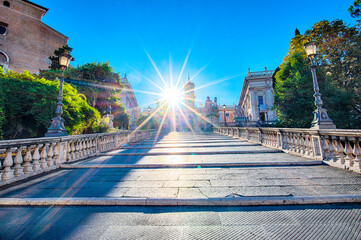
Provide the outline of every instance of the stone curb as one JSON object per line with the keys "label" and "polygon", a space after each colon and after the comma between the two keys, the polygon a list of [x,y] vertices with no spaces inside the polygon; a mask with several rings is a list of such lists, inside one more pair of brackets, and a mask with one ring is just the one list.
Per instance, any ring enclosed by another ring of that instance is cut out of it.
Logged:
{"label": "stone curb", "polygon": [[182,168],[215,167],[249,167],[272,166],[307,166],[322,165],[322,161],[304,161],[300,162],[256,162],[252,163],[248,162],[240,163],[197,163],[191,164],[193,163],[185,164],[91,164],[87,165],[85,164],[81,165],[77,165],[61,164],[60,167],[62,169],[79,169],[102,168]]}
{"label": "stone curb", "polygon": [[219,198],[214,198],[206,199],[200,198],[196,199],[156,198],[93,198],[95,197],[87,198],[0,198],[0,206],[259,206],[282,205],[304,205],[327,204],[354,203],[361,203],[361,195],[342,195],[340,196],[326,196],[284,197],[271,196],[251,197]]}
{"label": "stone curb", "polygon": [[275,153],[285,153],[281,150],[263,150],[259,151],[236,151],[216,152],[160,152],[136,153],[101,153],[97,155],[99,156],[149,156],[170,155],[209,155],[230,154],[254,154]]}

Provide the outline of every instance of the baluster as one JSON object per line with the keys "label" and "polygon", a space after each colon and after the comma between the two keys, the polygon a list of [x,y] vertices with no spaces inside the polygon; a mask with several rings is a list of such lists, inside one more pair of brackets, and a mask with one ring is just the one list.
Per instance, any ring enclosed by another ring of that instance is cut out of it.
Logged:
{"label": "baluster", "polygon": [[96,153],[96,142],[97,144],[96,139],[95,139],[93,140],[92,141],[92,152],[93,154]]}
{"label": "baluster", "polygon": [[87,148],[86,141],[88,140],[84,139],[82,140],[83,152],[82,153],[85,158],[87,155]]}
{"label": "baluster", "polygon": [[11,168],[13,164],[13,160],[12,155],[13,151],[17,149],[15,148],[8,148],[6,151],[6,156],[3,163],[4,168],[2,176],[2,180],[7,180],[13,177],[13,170]]}
{"label": "baluster", "polygon": [[335,139],[335,145],[336,149],[337,159],[338,164],[343,165],[344,165],[345,162],[344,157],[344,148],[342,144],[341,139]]}
{"label": "baluster", "polygon": [[295,133],[293,135],[293,151],[294,153],[298,153],[298,135],[299,134]]}
{"label": "baluster", "polygon": [[305,154],[304,152],[305,156],[310,156],[310,150],[309,145],[310,143],[308,135],[307,137],[306,135],[304,143],[305,149]]}
{"label": "baluster", "polygon": [[47,152],[49,144],[44,144],[43,149],[42,147],[41,156],[40,154],[41,158],[40,165],[41,169],[43,169],[47,168]]}
{"label": "baluster", "polygon": [[299,150],[301,155],[305,155],[305,151],[306,153],[305,149],[306,149],[305,145],[304,136],[301,135],[299,141]]}
{"label": "baluster", "polygon": [[294,140],[295,140],[292,133],[288,133],[288,134],[290,141],[289,140],[290,146],[290,151],[293,152],[295,148],[295,145]]}
{"label": "baluster", "polygon": [[47,159],[47,166],[49,167],[53,166],[53,162],[54,150],[53,151],[54,145],[56,143],[53,143],[49,144],[49,146],[47,154],[48,158]]}
{"label": "baluster", "polygon": [[31,162],[32,160],[31,149],[35,147],[33,146],[28,146],[26,150],[26,155],[25,153],[23,168],[24,166],[24,173],[26,174],[32,171],[32,167]]}
{"label": "baluster", "polygon": [[54,143],[53,156],[53,165],[55,165],[56,166],[59,162],[60,164],[60,150],[61,146],[59,141],[58,143]]}
{"label": "baluster", "polygon": [[76,141],[75,145],[76,144],[75,148],[76,158],[77,160],[80,159],[81,156],[80,151],[79,141]]}
{"label": "baluster", "polygon": [[77,160],[76,146],[77,142],[76,141],[72,141],[71,148],[72,161]]}
{"label": "baluster", "polygon": [[329,146],[330,156],[333,163],[336,163],[337,161],[337,156],[336,141],[334,138],[335,137],[331,137]]}
{"label": "baluster", "polygon": [[284,133],[284,140],[285,150],[288,150],[289,152],[290,146],[290,140],[289,133]]}
{"label": "baluster", "polygon": [[90,155],[91,153],[91,143],[90,139],[87,139],[86,141],[87,151],[87,155]]}
{"label": "baluster", "polygon": [[31,170],[35,171],[38,171],[40,168],[40,164],[39,160],[40,158],[39,149],[42,145],[43,144],[39,144],[37,145],[36,146],[32,157],[33,159],[33,164],[32,162],[33,169]]}
{"label": "baluster", "polygon": [[72,151],[72,142],[70,141],[66,144],[68,144],[67,151],[67,157],[66,161],[71,161],[73,160]]}
{"label": "baluster", "polygon": [[23,147],[18,147],[17,149],[17,153],[15,158],[14,161],[15,164],[13,168],[14,170],[14,175],[15,177],[19,176],[23,174],[23,167],[20,165],[23,163],[23,159],[22,155]]}
{"label": "baluster", "polygon": [[361,150],[359,144],[359,140],[360,140],[358,137],[357,141],[354,142],[354,146],[353,153],[355,155],[354,162],[354,168],[357,172],[361,172]]}
{"label": "baluster", "polygon": [[330,150],[329,152],[329,147],[328,143],[329,141],[326,137],[324,138],[323,139],[322,149],[323,151],[323,160],[327,161],[329,160]]}
{"label": "baluster", "polygon": [[79,154],[80,158],[83,158],[83,140],[80,139],[78,143],[79,149]]}
{"label": "baluster", "polygon": [[312,135],[307,135],[307,136],[309,140],[308,143],[309,141],[308,145],[309,151],[309,156],[314,157],[316,156],[315,150],[314,149]]}
{"label": "baluster", "polygon": [[350,137],[349,136],[345,142],[345,144],[344,153],[346,154],[345,161],[345,168],[348,169],[353,166],[354,162],[353,161],[352,148],[350,142],[355,138]]}
{"label": "baluster", "polygon": [[301,134],[299,134],[298,143],[298,153],[301,155],[303,155],[304,149],[303,137],[305,137]]}
{"label": "baluster", "polygon": [[299,134],[298,133],[294,133],[293,137],[294,135],[294,153],[299,153],[299,142],[298,144]]}

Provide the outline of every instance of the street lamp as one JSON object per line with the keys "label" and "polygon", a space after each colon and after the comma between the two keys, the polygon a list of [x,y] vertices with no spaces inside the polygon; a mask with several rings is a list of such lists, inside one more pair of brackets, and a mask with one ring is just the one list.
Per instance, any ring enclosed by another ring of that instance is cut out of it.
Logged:
{"label": "street lamp", "polygon": [[333,122],[329,117],[325,108],[322,108],[323,102],[321,98],[321,95],[317,79],[316,70],[317,64],[315,58],[315,57],[317,53],[317,44],[312,41],[305,44],[304,47],[307,55],[311,61],[311,69],[315,94],[314,95],[316,108],[314,112],[314,118],[311,124],[311,129],[336,129],[336,127]]}
{"label": "street lamp", "polygon": [[63,89],[64,75],[64,71],[69,65],[70,61],[74,60],[73,59],[71,55],[67,52],[65,52],[60,56],[59,57],[59,64],[61,68],[62,74],[61,76],[59,89],[58,100],[56,110],[56,115],[57,116],[52,119],[52,123],[44,137],[54,137],[67,136],[67,132],[64,125],[64,120],[61,116],[63,112],[62,108],[63,104],[62,105],[63,95]]}
{"label": "street lamp", "polygon": [[148,115],[150,115],[151,110],[150,105],[147,110],[148,110]]}
{"label": "street lamp", "polygon": [[226,107],[225,103],[223,106],[224,116],[224,124],[225,128],[227,126],[226,119],[226,114],[225,113]]}

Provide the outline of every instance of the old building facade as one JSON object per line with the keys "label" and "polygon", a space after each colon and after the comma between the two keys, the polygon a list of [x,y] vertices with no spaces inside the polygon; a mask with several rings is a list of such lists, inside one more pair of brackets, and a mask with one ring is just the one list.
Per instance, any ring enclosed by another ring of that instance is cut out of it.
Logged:
{"label": "old building facade", "polygon": [[272,75],[273,75],[274,71],[270,71],[265,68],[265,71],[252,72],[249,70],[247,75],[245,78],[238,105],[236,109],[236,120],[240,125],[251,126],[255,126],[263,124],[269,124],[276,121],[277,119],[276,113],[273,109],[274,105],[274,95]]}
{"label": "old building facade", "polygon": [[234,105],[219,105],[219,125],[221,126],[225,126],[232,127],[237,126],[237,123],[235,121],[235,112],[236,106]]}
{"label": "old building facade", "polygon": [[138,102],[130,82],[128,80],[126,75],[125,73],[124,78],[121,78],[121,83],[124,87],[121,93],[121,101],[126,108],[126,112],[130,114],[130,129],[133,130],[137,127],[136,124],[137,119],[140,117],[141,111],[140,106],[139,108]]}
{"label": "old building facade", "polygon": [[7,69],[10,69],[19,72],[27,70],[31,73],[35,73],[39,72],[39,69],[47,69],[50,65],[49,56],[53,55],[54,50],[68,43],[68,37],[46,25],[42,21],[42,17],[47,13],[48,9],[30,1],[24,0],[0,0],[0,65]]}

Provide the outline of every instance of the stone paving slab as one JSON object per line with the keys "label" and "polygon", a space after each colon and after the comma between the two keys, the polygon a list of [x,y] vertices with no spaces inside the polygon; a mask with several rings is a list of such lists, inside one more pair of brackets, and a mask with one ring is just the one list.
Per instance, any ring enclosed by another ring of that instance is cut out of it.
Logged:
{"label": "stone paving slab", "polygon": [[[179,155],[153,156],[100,156],[83,161],[72,164],[73,165],[105,164],[180,164],[215,163],[223,164],[232,163],[248,163],[263,162],[267,163],[278,162],[300,162],[314,162],[311,160],[300,157],[291,155],[284,153],[264,153],[262,154],[241,154],[237,155],[233,154],[206,155]],[[317,161],[318,163],[321,161]]]}
{"label": "stone paving slab", "polygon": [[258,145],[252,144],[247,145],[230,147],[227,146],[209,147],[183,148],[179,147],[180,148],[144,148],[136,149],[138,148],[118,149],[107,152],[108,155],[121,153],[124,154],[135,154],[144,153],[148,154],[161,153],[177,153],[181,152],[184,153],[188,152],[193,153],[204,153],[215,154],[219,152],[224,153],[237,151],[241,153],[244,152],[263,152],[271,151],[276,152],[283,152],[279,150],[274,150],[269,148]]}
{"label": "stone paving slab", "polygon": [[[293,167],[266,167],[244,168],[229,168],[161,169],[88,169],[62,170],[0,191],[0,197],[13,197],[17,198],[22,197],[31,198],[54,197],[126,197],[149,198],[184,198],[184,194],[191,196],[191,192],[198,193],[195,198],[200,196],[210,198],[224,198],[229,195],[234,194],[251,197],[256,196],[278,196],[291,195],[297,197],[330,195],[334,196],[351,195],[361,195],[361,176],[356,173],[348,172],[327,166]],[[315,176],[317,172],[321,173]]]}
{"label": "stone paving slab", "polygon": [[209,144],[223,144],[227,145],[238,144],[246,143],[247,145],[248,141],[236,139],[214,140],[207,139],[209,140],[203,140],[183,141],[159,141],[161,142],[155,141],[147,141],[132,143],[129,144],[130,146],[147,145],[151,146],[158,145],[170,146],[175,145],[197,145],[201,146]]}
{"label": "stone paving slab", "polygon": [[315,205],[313,206],[277,206],[255,207],[113,207],[34,207],[30,208],[16,207],[6,207],[0,208],[0,239],[84,239],[90,240],[97,239],[240,239],[351,239],[361,239],[361,205]]}
{"label": "stone paving slab", "polygon": [[[104,156],[66,165],[86,167],[86,169],[63,169],[14,185],[0,188],[0,239],[198,239],[361,239],[361,205],[354,205],[350,203],[361,202],[361,175],[324,165],[300,166],[305,162],[312,164],[311,160],[275,152],[265,154],[263,146],[251,146],[246,142],[220,135],[179,133],[172,133],[156,141],[146,141],[134,146],[162,146],[155,149],[117,149],[128,155],[122,156]],[[110,165],[132,164],[138,167],[142,164],[153,164],[151,168],[137,168],[130,166],[126,168],[119,168]],[[164,167],[159,164],[178,164],[195,164],[194,167],[176,168]],[[240,148],[239,154],[224,154],[231,148]],[[179,155],[171,149],[180,149],[191,155]],[[220,164],[216,167],[201,167],[196,163],[207,164]],[[240,164],[240,162],[251,166],[228,167],[227,164]],[[208,207],[198,208],[180,206],[204,206],[217,205],[217,208]],[[256,163],[274,163],[270,166],[256,166]],[[172,155],[147,156],[147,154],[161,154],[164,152]],[[135,205],[138,207],[111,207],[120,205]],[[230,206],[255,205],[260,207],[232,207]],[[247,147],[254,154],[244,154]],[[30,207],[5,207],[5,206],[25,205]],[[309,204],[332,204],[313,207]],[[165,151],[164,146],[176,146]],[[297,166],[280,166],[293,163]],[[100,168],[88,168],[97,164]],[[278,205],[269,208],[263,205]],[[175,207],[154,207],[170,205]],[[95,207],[93,206],[106,205],[108,207]],[[287,206],[293,204],[302,204],[297,206]],[[339,205],[346,202],[350,205]]]}
{"label": "stone paving slab", "polygon": [[141,149],[157,149],[161,148],[164,149],[181,148],[185,149],[192,148],[226,148],[224,147],[231,148],[231,149],[236,147],[247,146],[261,146],[261,144],[246,143],[242,144],[237,143],[231,144],[214,144],[211,143],[207,144],[201,144],[203,145],[197,144],[198,145],[191,144],[185,145],[187,144],[171,144],[167,145],[163,144],[149,145],[127,146],[117,148],[119,149],[134,149],[132,150]]}

